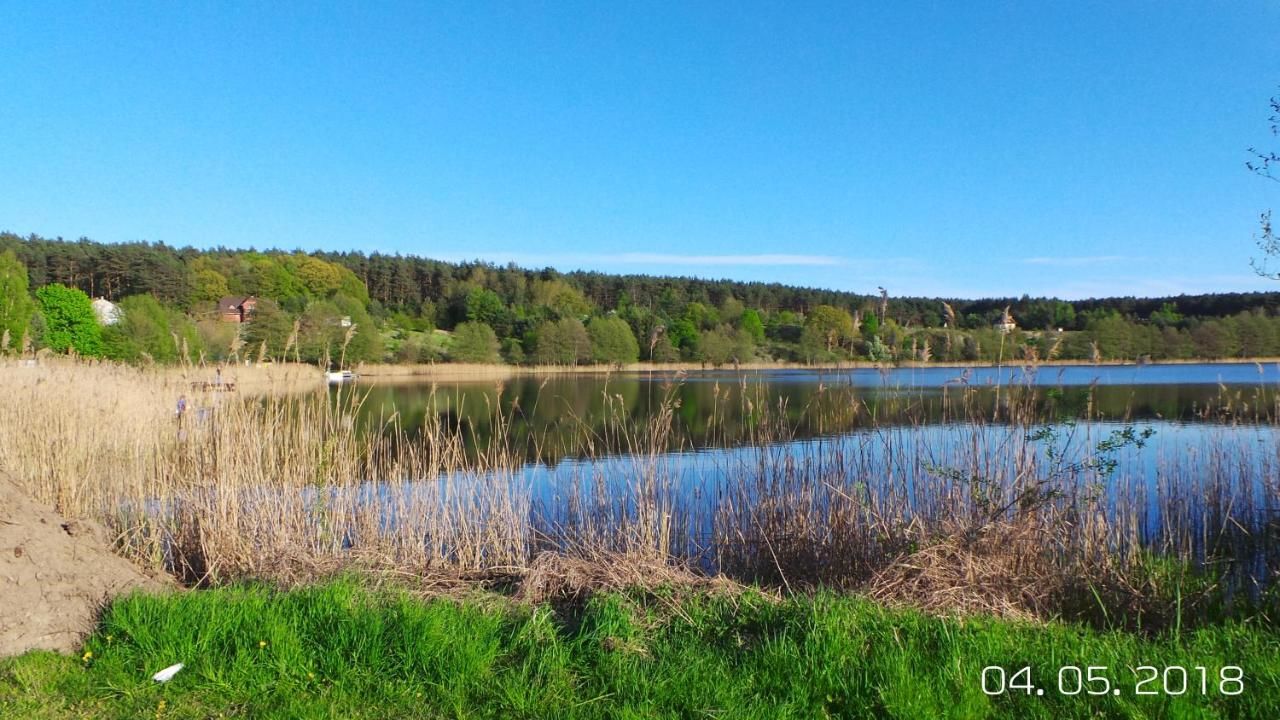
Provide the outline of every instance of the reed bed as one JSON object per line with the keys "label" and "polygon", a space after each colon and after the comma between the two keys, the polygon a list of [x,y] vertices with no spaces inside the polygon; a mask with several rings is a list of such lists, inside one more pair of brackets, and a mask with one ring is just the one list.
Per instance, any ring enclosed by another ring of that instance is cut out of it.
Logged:
{"label": "reed bed", "polygon": [[[1212,426],[1194,445],[1167,452],[1130,425],[1064,422],[1032,387],[1000,388],[993,404],[965,386],[943,391],[946,424],[908,422],[921,398],[908,390],[869,406],[860,395],[834,384],[800,410],[816,438],[797,438],[794,412],[757,386],[729,395],[706,422],[713,441],[736,418],[734,448],[702,453],[681,436],[677,394],[670,392],[653,415],[636,420],[606,391],[609,420],[602,426],[581,426],[576,459],[544,466],[539,457],[562,458],[548,436],[514,437],[510,424],[526,407],[488,405],[492,435],[480,441],[472,424],[429,412],[426,427],[410,434],[393,411],[368,428],[359,387],[331,395],[316,373],[298,368],[264,370],[247,393],[192,391],[189,384],[211,374],[207,368],[139,369],[100,363],[46,361],[36,367],[0,364],[6,399],[0,406],[0,472],[67,516],[94,518],[112,528],[120,554],[204,586],[250,577],[292,583],[357,567],[451,588],[475,581],[516,584],[526,597],[580,596],[587,588],[719,577],[795,592],[833,586],[939,612],[988,612],[1019,617],[1121,615],[1152,626],[1182,621],[1183,595],[1175,618],[1167,609],[1169,575],[1152,572],[1152,556],[1173,560],[1180,594],[1187,573],[1214,578],[1185,604],[1210,603],[1207,587],[1229,580],[1240,599],[1266,595],[1274,571],[1280,472],[1274,414],[1244,434],[1229,425]],[[1270,402],[1264,391],[1255,398],[1224,397],[1256,414]],[[185,393],[190,404],[179,420],[175,400]]]}

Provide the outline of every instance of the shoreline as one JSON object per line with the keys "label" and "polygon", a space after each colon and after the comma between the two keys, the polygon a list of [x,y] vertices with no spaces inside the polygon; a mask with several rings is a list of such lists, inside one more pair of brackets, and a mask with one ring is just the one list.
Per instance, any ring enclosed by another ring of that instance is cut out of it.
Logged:
{"label": "shoreline", "polygon": [[1175,359],[1141,363],[1117,360],[1090,361],[1084,360],[1060,360],[1034,363],[1016,362],[997,363],[980,361],[970,362],[959,361],[880,363],[868,361],[810,364],[787,362],[757,362],[715,367],[698,363],[661,363],[641,362],[618,365],[599,364],[570,366],[521,366],[501,364],[426,363],[420,364],[360,364],[353,369],[361,380],[376,382],[415,381],[424,379],[447,382],[469,380],[490,380],[529,376],[635,374],[671,374],[758,373],[785,370],[798,370],[818,372],[843,372],[853,370],[868,370],[1027,367],[1047,368],[1066,367],[1143,367],[1167,365],[1280,365],[1280,357],[1230,359]]}

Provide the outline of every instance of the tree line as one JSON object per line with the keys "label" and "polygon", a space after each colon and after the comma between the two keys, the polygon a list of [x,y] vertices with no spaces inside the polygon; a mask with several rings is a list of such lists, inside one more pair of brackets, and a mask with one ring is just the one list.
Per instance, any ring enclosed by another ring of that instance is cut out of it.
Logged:
{"label": "tree line", "polygon": [[[55,351],[133,361],[286,359],[334,365],[355,362],[501,362],[569,365],[586,363],[699,362],[716,366],[762,360],[826,362],[854,359],[979,361],[1029,359],[1163,359],[1280,356],[1280,293],[1226,293],[1157,298],[1116,297],[1075,301],[1032,297],[969,299],[873,295],[769,283],[532,269],[478,262],[453,263],[402,255],[185,247],[143,242],[112,244],[0,233],[0,347],[9,352]],[[221,298],[258,298],[249,323],[223,323],[216,308]],[[93,313],[92,297],[116,303],[116,322],[105,323]]]}

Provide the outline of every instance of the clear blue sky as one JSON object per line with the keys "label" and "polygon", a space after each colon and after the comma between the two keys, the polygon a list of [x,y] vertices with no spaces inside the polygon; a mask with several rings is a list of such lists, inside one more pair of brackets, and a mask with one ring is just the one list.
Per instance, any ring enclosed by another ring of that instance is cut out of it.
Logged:
{"label": "clear blue sky", "polygon": [[559,267],[768,280],[862,291],[949,296],[1154,294],[1280,288],[1250,273],[1258,211],[1280,203],[1280,185],[1251,176],[1244,168],[1249,145],[1280,146],[1269,134],[1267,101],[1280,84],[1280,4],[1258,0],[1222,2],[792,3],[340,3],[61,3],[0,0],[0,230],[105,241],[158,240],[175,244],[366,250]]}

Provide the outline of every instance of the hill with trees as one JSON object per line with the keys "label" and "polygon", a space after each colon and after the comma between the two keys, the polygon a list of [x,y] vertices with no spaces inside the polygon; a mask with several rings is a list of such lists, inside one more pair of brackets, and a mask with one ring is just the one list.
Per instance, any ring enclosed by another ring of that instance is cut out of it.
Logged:
{"label": "hill with trees", "polygon": [[[571,365],[588,363],[699,362],[717,366],[755,361],[827,362],[854,359],[978,361],[1032,359],[1214,359],[1280,356],[1280,292],[1207,294],[1156,298],[1119,297],[1069,301],[1052,298],[936,298],[872,295],[771,283],[532,269],[479,262],[450,263],[419,257],[377,253],[177,248],[161,243],[106,244],[0,233],[0,348],[9,353],[47,349],[136,362],[215,361],[274,358],[333,365],[356,362],[497,362]],[[219,301],[257,300],[246,323],[227,322],[218,312]],[[115,305],[119,320],[104,324],[90,303],[99,297]]]}

